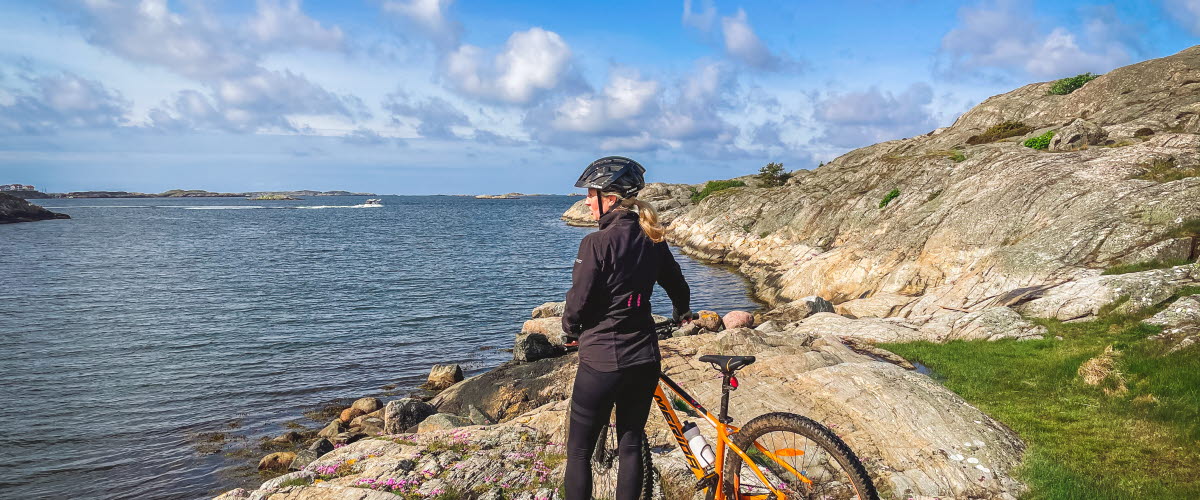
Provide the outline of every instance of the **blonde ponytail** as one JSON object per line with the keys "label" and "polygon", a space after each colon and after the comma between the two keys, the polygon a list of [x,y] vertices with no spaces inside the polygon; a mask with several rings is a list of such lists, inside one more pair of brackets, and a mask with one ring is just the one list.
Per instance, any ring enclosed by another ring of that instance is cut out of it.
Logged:
{"label": "blonde ponytail", "polygon": [[627,198],[621,200],[619,206],[626,209],[636,207],[639,215],[639,224],[647,237],[656,243],[663,241],[665,236],[665,230],[659,222],[658,215],[655,209],[648,202],[635,198]]}

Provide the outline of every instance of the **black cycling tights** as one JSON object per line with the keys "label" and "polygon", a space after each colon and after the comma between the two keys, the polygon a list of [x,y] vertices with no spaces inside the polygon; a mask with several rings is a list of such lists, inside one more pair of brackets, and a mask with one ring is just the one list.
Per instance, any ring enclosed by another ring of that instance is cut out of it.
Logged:
{"label": "black cycling tights", "polygon": [[619,467],[616,500],[637,500],[642,482],[642,440],[652,398],[660,372],[660,363],[654,362],[623,369],[616,372],[602,372],[594,370],[581,363],[574,382],[571,416],[567,446],[567,462],[565,474],[566,500],[592,500],[591,456],[602,427],[608,424],[614,404],[616,408],[616,431],[619,438]]}

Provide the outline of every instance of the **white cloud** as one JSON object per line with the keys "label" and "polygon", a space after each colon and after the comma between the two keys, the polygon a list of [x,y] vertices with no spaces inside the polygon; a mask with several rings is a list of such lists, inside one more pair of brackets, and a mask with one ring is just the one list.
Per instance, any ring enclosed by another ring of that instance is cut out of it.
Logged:
{"label": "white cloud", "polygon": [[1056,27],[1047,32],[1042,31],[1029,16],[1032,6],[1020,0],[1000,0],[994,3],[960,9],[959,26],[948,32],[942,39],[941,50],[943,72],[948,76],[979,74],[989,71],[1020,71],[1039,78],[1050,78],[1068,76],[1088,71],[1101,73],[1129,62],[1132,57],[1129,42],[1120,34],[1125,31],[1111,12],[1101,9],[1090,12],[1084,39],[1062,27]]}
{"label": "white cloud", "polygon": [[0,104],[0,130],[12,133],[45,134],[67,129],[111,128],[125,124],[130,105],[118,92],[108,89],[98,82],[82,78],[72,73],[63,73],[58,75],[30,78],[31,93],[23,93],[8,88],[3,93],[8,94],[7,103]]}
{"label": "white cloud", "polygon": [[750,25],[744,9],[739,9],[736,15],[731,17],[723,17],[721,21],[723,37],[727,53],[734,59],[755,68],[769,70],[778,68],[781,63],[781,59],[770,51],[758,36]]}
{"label": "white cloud", "polygon": [[712,30],[716,19],[717,13],[713,0],[701,0],[702,6],[699,11],[693,11],[693,5],[692,0],[684,0],[683,8],[682,21],[683,25],[692,27],[705,32]]}
{"label": "white cloud", "polygon": [[431,39],[437,46],[445,48],[452,47],[458,44],[462,29],[460,24],[449,19],[447,12],[453,0],[394,0],[384,2],[382,6],[383,11],[392,14],[399,15]]}
{"label": "white cloud", "polygon": [[470,127],[471,123],[468,117],[451,103],[440,97],[435,96],[420,100],[411,98],[405,93],[398,91],[390,94],[386,97],[383,106],[385,110],[389,112],[392,123],[401,125],[410,120],[415,121],[417,133],[426,138],[445,139],[462,138],[454,129]]}
{"label": "white cloud", "polygon": [[1167,11],[1177,22],[1183,26],[1193,35],[1200,36],[1200,0],[1165,0],[1164,2]]}
{"label": "white cloud", "polygon": [[924,133],[936,127],[936,121],[930,108],[933,98],[932,88],[926,83],[915,83],[899,95],[873,88],[864,91],[830,95],[817,103],[813,116],[826,127],[820,140],[833,145],[852,148]]}
{"label": "white cloud", "polygon": [[659,84],[651,80],[642,80],[636,72],[624,69],[615,69],[611,75],[608,83],[600,94],[586,94],[567,98],[555,110],[552,126],[557,130],[587,133],[627,133],[635,120],[652,108],[659,93]]}
{"label": "white cloud", "polygon": [[445,57],[444,72],[451,85],[459,91],[475,97],[515,104],[527,104],[540,95],[556,88],[568,78],[571,70],[571,50],[564,40],[556,33],[536,27],[511,35],[502,51],[489,60],[483,49],[466,43]]}
{"label": "white cloud", "polygon": [[302,12],[299,0],[258,0],[256,17],[247,24],[247,29],[250,34],[259,44],[285,48],[300,46],[329,50],[336,50],[342,47],[344,40],[344,35],[339,27],[325,28],[318,22]]}

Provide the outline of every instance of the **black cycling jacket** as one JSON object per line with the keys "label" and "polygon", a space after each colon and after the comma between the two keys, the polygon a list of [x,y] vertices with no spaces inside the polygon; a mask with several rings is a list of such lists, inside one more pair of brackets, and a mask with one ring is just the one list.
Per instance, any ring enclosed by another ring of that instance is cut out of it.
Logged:
{"label": "black cycling jacket", "polygon": [[676,310],[688,311],[690,301],[690,290],[666,242],[655,243],[646,236],[638,223],[638,213],[629,210],[619,209],[604,215],[599,222],[600,230],[583,237],[573,271],[573,284],[567,295],[562,323],[564,331],[579,336],[579,361],[598,371],[610,372],[631,366],[661,360],[651,312],[650,298],[656,281],[666,291]]}

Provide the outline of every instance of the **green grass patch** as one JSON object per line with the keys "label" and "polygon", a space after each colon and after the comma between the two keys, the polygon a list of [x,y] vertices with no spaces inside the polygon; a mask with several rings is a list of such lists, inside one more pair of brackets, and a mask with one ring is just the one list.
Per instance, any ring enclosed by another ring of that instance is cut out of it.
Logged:
{"label": "green grass patch", "polygon": [[283,488],[295,486],[307,486],[311,484],[313,480],[312,478],[304,477],[299,477],[297,478],[289,479],[279,484],[279,488]]}
{"label": "green grass patch", "polygon": [[[1162,344],[1146,338],[1162,330],[1139,321],[1165,307],[1124,315],[1107,315],[1091,322],[1067,323],[1051,320],[1035,320],[1049,329],[1046,341],[956,341],[944,344],[925,342],[880,345],[906,358],[928,366],[939,381],[971,403],[1012,428],[1030,446],[1018,475],[1031,489],[1023,498],[1085,499],[1200,498],[1200,475],[1194,474],[1200,459],[1200,346],[1193,346],[1164,356]],[[1116,368],[1125,380],[1130,391],[1108,397],[1101,388],[1083,384],[1077,373],[1081,363],[1102,353],[1110,345],[1120,352]]]}
{"label": "green grass patch", "polygon": [[743,181],[735,180],[723,180],[719,181],[711,181],[707,182],[703,189],[698,192],[694,193],[691,197],[692,202],[698,203],[712,194],[724,190],[737,187],[743,187],[746,185]]}
{"label": "green grass patch", "polygon": [[880,202],[878,206],[881,209],[885,208],[892,200],[896,198],[900,195],[900,191],[897,189],[893,189],[885,195],[883,199]]}
{"label": "green grass patch", "polygon": [[1176,238],[1183,237],[1200,237],[1200,218],[1194,218],[1185,220],[1177,227],[1167,234],[1168,236]]}
{"label": "green grass patch", "polygon": [[1102,275],[1118,275],[1157,269],[1164,269],[1192,263],[1192,260],[1180,259],[1173,259],[1169,260],[1154,260],[1113,266],[1106,269],[1102,272]]}
{"label": "green grass patch", "polygon": [[1080,88],[1087,83],[1099,76],[1089,72],[1072,77],[1058,80],[1049,89],[1048,94],[1057,95],[1064,95],[1069,94]]}
{"label": "green grass patch", "polygon": [[967,139],[967,144],[974,145],[990,143],[1003,139],[1011,137],[1024,135],[1035,130],[1021,122],[1015,121],[1006,121],[990,127],[981,134],[972,136]]}
{"label": "green grass patch", "polygon": [[1043,150],[1047,149],[1053,136],[1056,132],[1052,130],[1043,134],[1026,140],[1022,143],[1026,147],[1038,150]]}
{"label": "green grass patch", "polygon": [[1154,181],[1160,183],[1169,182],[1190,177],[1196,177],[1200,176],[1200,165],[1188,167],[1179,167],[1174,158],[1168,158],[1164,159],[1156,159],[1141,166],[1146,171],[1131,178]]}

